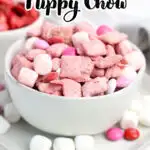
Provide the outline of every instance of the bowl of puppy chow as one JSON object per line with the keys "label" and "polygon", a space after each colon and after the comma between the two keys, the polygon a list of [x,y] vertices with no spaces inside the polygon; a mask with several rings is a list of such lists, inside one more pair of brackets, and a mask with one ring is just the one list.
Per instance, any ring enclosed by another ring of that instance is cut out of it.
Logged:
{"label": "bowl of puppy chow", "polygon": [[[43,21],[43,18],[40,13],[33,8],[31,10],[27,11],[25,10],[25,6],[23,2],[16,1],[12,0],[0,0],[0,43],[1,47],[0,56],[0,69],[1,67],[0,73],[3,73],[4,69],[4,59],[5,53],[9,46],[17,40],[24,36],[28,33],[30,35],[33,27],[39,28]],[[33,33],[37,35],[39,34],[37,33]]]}
{"label": "bowl of puppy chow", "polygon": [[57,135],[76,136],[74,135],[88,134],[93,135],[104,131],[119,121],[124,111],[129,107],[132,100],[136,96],[142,80],[145,69],[145,59],[139,48],[130,42],[127,35],[105,25],[101,25],[95,29],[89,22],[80,22],[73,25],[61,26],[45,21],[44,22],[40,31],[40,36],[28,36],[24,39],[15,42],[8,50],[5,56],[5,79],[10,95],[15,106],[23,118],[31,125],[43,131]]}

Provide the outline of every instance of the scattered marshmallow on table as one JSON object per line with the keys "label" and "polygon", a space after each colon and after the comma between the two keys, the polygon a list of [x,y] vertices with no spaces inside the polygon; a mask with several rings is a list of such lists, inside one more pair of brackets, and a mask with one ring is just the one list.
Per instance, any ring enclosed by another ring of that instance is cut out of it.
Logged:
{"label": "scattered marshmallow on table", "polygon": [[131,111],[127,110],[123,115],[123,116],[120,122],[120,126],[122,129],[133,128],[137,128],[139,122],[139,118],[136,113],[136,112]]}
{"label": "scattered marshmallow on table", "polygon": [[75,144],[76,150],[94,150],[95,146],[95,142],[93,137],[88,135],[79,135],[81,136],[76,136],[74,140],[75,142]]}
{"label": "scattered marshmallow on table", "polygon": [[5,120],[6,118],[8,122],[9,121],[11,123],[15,123],[19,121],[21,117],[19,113],[13,104],[14,103],[9,103],[5,105],[4,108],[4,114]]}
{"label": "scattered marshmallow on table", "polygon": [[9,130],[11,126],[8,121],[4,118],[2,117],[4,116],[0,116],[0,134],[4,134]]}
{"label": "scattered marshmallow on table", "polygon": [[52,141],[46,137],[40,135],[36,135],[33,137],[32,138],[30,142],[30,145],[29,146],[30,150],[50,150],[52,146]]}
{"label": "scattered marshmallow on table", "polygon": [[58,137],[60,138],[56,138],[54,141],[53,146],[53,150],[75,150],[75,146],[74,141],[70,138]]}
{"label": "scattered marshmallow on table", "polygon": [[40,75],[45,75],[51,72],[52,68],[52,62],[51,57],[47,54],[40,54],[36,56],[34,60],[34,64],[33,62],[34,66],[34,68],[37,74],[38,73]]}
{"label": "scattered marshmallow on table", "polygon": [[18,81],[23,84],[30,87],[33,87],[38,77],[38,74],[34,71],[28,68],[23,67],[23,69],[22,67],[19,73],[18,80]]}

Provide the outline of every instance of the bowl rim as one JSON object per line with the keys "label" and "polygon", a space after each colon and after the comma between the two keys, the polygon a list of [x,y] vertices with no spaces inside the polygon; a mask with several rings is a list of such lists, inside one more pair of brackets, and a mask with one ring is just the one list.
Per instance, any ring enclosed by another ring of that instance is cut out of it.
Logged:
{"label": "bowl rim", "polygon": [[[111,94],[99,96],[89,97],[70,97],[60,96],[52,95],[45,93],[41,92],[26,86],[22,84],[13,77],[10,70],[10,67],[7,62],[8,62],[8,59],[12,51],[15,50],[16,45],[22,44],[24,40],[22,39],[20,40],[18,40],[11,45],[8,49],[5,55],[5,68],[4,72],[12,81],[14,83],[21,88],[30,92],[34,92],[36,94],[40,96],[47,96],[49,98],[55,98],[55,99],[57,98],[61,100],[61,101],[65,100],[64,101],[68,100],[69,102],[71,98],[72,101],[76,101],[80,100],[84,101],[85,99],[86,101],[93,100],[91,101],[95,100],[100,99],[112,98],[118,95],[123,95],[121,94],[127,91],[129,91],[130,87],[132,89],[133,86],[137,84],[135,83],[139,81],[137,80],[142,77],[141,76],[144,74],[146,67],[146,62],[145,58],[144,58],[145,62],[143,67],[139,70],[138,74],[133,82],[128,86],[127,87],[120,90]],[[139,51],[143,56],[144,57],[144,56],[140,50],[135,44],[131,43],[134,49]],[[12,61],[10,60],[9,60],[10,62]]]}
{"label": "bowl rim", "polygon": [[16,29],[12,30],[9,30],[0,32],[0,36],[9,36],[10,34],[14,34],[25,31],[28,31],[28,29],[33,28],[31,27],[37,24],[44,19],[43,18],[43,17],[41,13],[39,11],[39,16],[38,17],[33,23],[21,28]]}

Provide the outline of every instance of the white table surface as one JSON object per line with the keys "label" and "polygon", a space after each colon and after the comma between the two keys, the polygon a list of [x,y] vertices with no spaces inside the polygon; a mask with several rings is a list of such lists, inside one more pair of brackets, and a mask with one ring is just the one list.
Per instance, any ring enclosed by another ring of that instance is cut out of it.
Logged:
{"label": "white table surface", "polygon": [[[56,137],[49,134],[44,133],[40,131],[29,125],[22,120],[17,124],[12,125],[12,126],[9,132],[4,135],[0,135],[0,143],[2,143],[8,148],[6,149],[1,149],[1,147],[0,145],[0,150],[25,150],[29,150],[28,145],[29,147],[29,142],[32,137],[33,136],[37,134],[45,135],[53,140]],[[150,136],[150,128],[140,127],[139,126],[141,133],[141,137],[139,140],[132,142],[130,142],[123,140],[116,142],[110,142],[106,140],[103,134],[96,135],[95,137],[96,145],[96,149],[99,150],[113,150],[111,149],[118,150],[137,150],[137,148],[135,148],[144,137],[149,134]],[[141,88],[141,93],[146,94],[148,94],[150,91],[150,85],[146,84],[149,83],[148,80],[150,81],[150,77],[146,75],[145,76],[142,87]],[[3,142],[4,139],[4,144]],[[14,149],[13,147],[14,145]],[[141,148],[140,150],[142,150]],[[19,147],[16,147],[17,146]],[[10,149],[9,148],[10,146]],[[150,148],[148,149],[149,150]]]}

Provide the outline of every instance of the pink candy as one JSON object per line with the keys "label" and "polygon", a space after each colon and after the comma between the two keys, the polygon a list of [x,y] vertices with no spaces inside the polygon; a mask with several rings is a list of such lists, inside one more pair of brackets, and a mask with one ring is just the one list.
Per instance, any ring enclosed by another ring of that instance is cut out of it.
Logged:
{"label": "pink candy", "polygon": [[48,48],[49,48],[49,44],[44,40],[40,39],[37,39],[34,44],[34,48],[39,49],[43,49],[44,50]]}
{"label": "pink candy", "polygon": [[119,128],[111,128],[106,132],[106,136],[108,140],[113,141],[117,141],[123,138],[124,132]]}
{"label": "pink candy", "polygon": [[75,56],[76,54],[76,49],[73,47],[69,47],[67,48],[63,51],[62,55]]}
{"label": "pink candy", "polygon": [[102,25],[98,27],[98,28],[96,32],[98,36],[99,34],[99,36],[108,32],[114,31],[112,29],[106,25]]}

